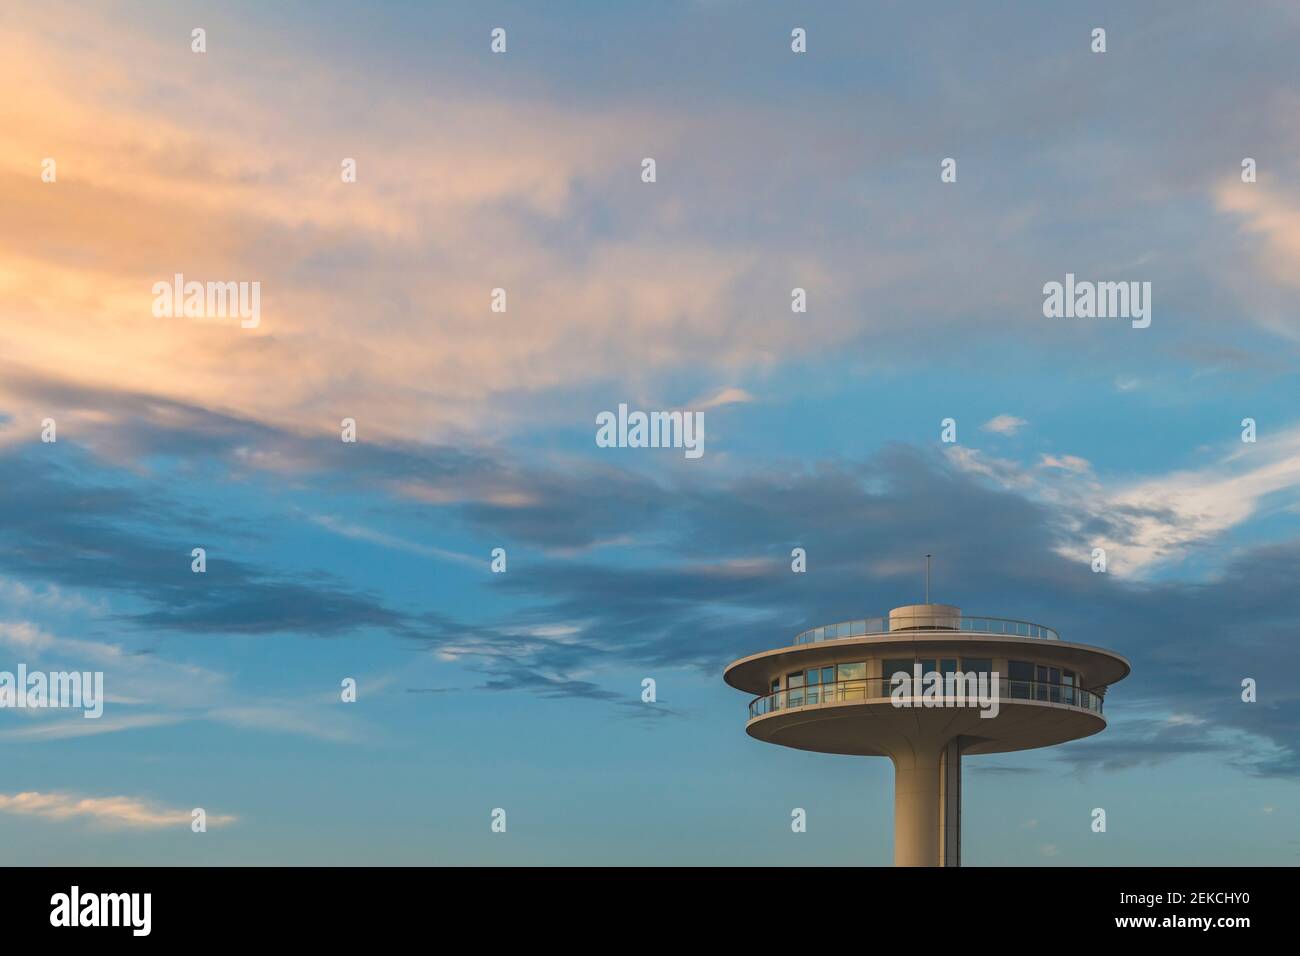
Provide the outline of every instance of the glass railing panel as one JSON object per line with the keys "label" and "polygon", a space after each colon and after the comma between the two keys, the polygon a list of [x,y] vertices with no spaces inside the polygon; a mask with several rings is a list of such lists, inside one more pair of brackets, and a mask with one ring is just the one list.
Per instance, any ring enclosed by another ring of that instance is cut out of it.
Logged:
{"label": "glass railing panel", "polygon": [[[1059,633],[1047,626],[1016,620],[977,616],[963,616],[958,618],[958,628],[966,632],[1010,635],[1041,639],[1060,640]],[[889,622],[884,617],[852,620],[808,629],[799,633],[794,639],[795,644],[813,643],[868,635],[889,633]]]}
{"label": "glass railing panel", "polygon": [[[888,699],[891,695],[892,686],[889,678],[870,678],[806,686],[797,689],[777,692],[754,700],[747,706],[750,719],[786,709],[826,704]],[[1003,679],[998,682],[998,693],[1003,699],[1048,702],[1068,705],[1102,714],[1104,701],[1101,695],[1072,685],[1033,681]]]}

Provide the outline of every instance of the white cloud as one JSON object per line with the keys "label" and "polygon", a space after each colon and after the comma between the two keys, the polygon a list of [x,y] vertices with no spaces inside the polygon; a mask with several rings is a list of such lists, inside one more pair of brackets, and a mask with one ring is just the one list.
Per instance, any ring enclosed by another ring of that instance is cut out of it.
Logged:
{"label": "white cloud", "polygon": [[[1035,469],[1011,460],[988,457],[973,449],[953,445],[944,450],[953,466],[1051,506],[1066,537],[1058,553],[1075,560],[1089,560],[1092,547],[1103,547],[1107,553],[1109,570],[1141,579],[1162,564],[1181,558],[1193,547],[1203,545],[1256,517],[1265,509],[1280,512],[1300,507],[1300,427],[1274,432],[1253,445],[1236,442],[1212,464],[1128,482],[1107,482],[1095,476],[1087,459],[1072,455],[1042,454]],[[1098,527],[1108,529],[1097,534],[1083,530]]]}
{"label": "white cloud", "polygon": [[[298,734],[335,742],[358,740],[362,729],[357,717],[342,718],[333,703],[338,693],[321,700],[315,694],[271,699],[246,692],[229,675],[192,664],[168,660],[155,653],[134,653],[120,645],[58,636],[25,621],[0,621],[0,648],[9,648],[32,670],[91,670],[104,672],[105,714],[98,719],[84,719],[81,710],[55,709],[27,709],[16,711],[28,719],[27,725],[0,731],[0,740],[23,741],[54,740],[165,726],[193,720],[204,720],[265,732]],[[376,690],[381,682],[372,679],[367,689]]]}
{"label": "white cloud", "polygon": [[216,708],[206,713],[205,718],[232,726],[265,732],[297,734],[337,743],[351,743],[364,739],[364,735],[338,718],[337,708],[332,714],[323,707],[309,708],[290,702],[277,701],[264,704],[246,704]]}
{"label": "white cloud", "polygon": [[687,403],[686,408],[694,410],[699,410],[718,407],[731,404],[751,403],[755,400],[754,396],[745,390],[737,387],[724,387],[707,397],[701,396]]}
{"label": "white cloud", "polygon": [[104,600],[91,601],[79,594],[69,594],[62,591],[57,585],[49,584],[40,589],[34,588],[16,580],[0,577],[0,596],[12,604],[30,605],[67,613],[103,614],[108,607]]}
{"label": "white cloud", "polygon": [[1027,420],[1007,414],[1000,414],[981,425],[982,430],[1009,436],[1014,435],[1020,429],[1028,424]]}
{"label": "white cloud", "polygon": [[409,552],[443,560],[451,561],[479,569],[486,569],[488,565],[486,559],[476,557],[453,551],[406,540],[360,525],[347,522],[330,515],[311,515],[310,520],[314,523],[344,537],[365,541],[387,548]]}
{"label": "white cloud", "polygon": [[959,470],[987,478],[1006,488],[1013,488],[1028,491],[1034,487],[1035,477],[1029,474],[1014,460],[988,457],[977,450],[958,445],[950,445],[945,450],[950,462]]}
{"label": "white cloud", "polygon": [[[104,671],[106,705],[150,705],[188,711],[212,703],[229,693],[226,675],[195,665],[172,661],[153,653],[141,653],[115,643],[58,636],[27,621],[0,620],[0,646],[10,650],[31,669],[93,671]],[[86,733],[101,732],[88,727]],[[92,725],[103,721],[83,721]]]}
{"label": "white cloud", "polygon": [[1244,444],[1206,468],[1179,471],[1108,492],[1088,504],[1095,515],[1118,523],[1118,533],[1101,536],[1093,545],[1107,548],[1111,567],[1139,573],[1162,562],[1181,556],[1189,548],[1207,542],[1258,515],[1268,497],[1285,493],[1291,499],[1276,503],[1280,509],[1293,504],[1300,495],[1300,427],[1255,444]]}
{"label": "white cloud", "polygon": [[1068,454],[1059,456],[1044,453],[1040,458],[1040,467],[1045,468],[1058,469],[1081,474],[1090,470],[1091,466],[1086,459]]}
{"label": "white cloud", "polygon": [[[152,829],[190,825],[192,818],[190,809],[171,809],[160,807],[140,799],[126,796],[86,797],[57,792],[45,793],[30,791],[9,795],[0,793],[0,812],[5,812],[60,821],[79,819],[112,826]],[[208,827],[233,823],[237,817],[208,813],[206,820]]]}
{"label": "white cloud", "polygon": [[185,716],[172,714],[149,714],[106,717],[90,720],[83,719],[80,711],[64,712],[32,711],[28,709],[27,714],[53,714],[27,726],[0,732],[0,740],[19,741],[41,741],[84,737],[130,730],[170,725],[186,720]]}

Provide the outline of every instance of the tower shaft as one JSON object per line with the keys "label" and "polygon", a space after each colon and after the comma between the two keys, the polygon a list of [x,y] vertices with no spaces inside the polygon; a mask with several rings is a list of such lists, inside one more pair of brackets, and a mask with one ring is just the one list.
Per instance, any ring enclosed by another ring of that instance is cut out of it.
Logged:
{"label": "tower shaft", "polygon": [[895,772],[895,866],[960,866],[960,823],[961,777],[960,742],[958,737],[945,745],[935,745],[919,741],[907,750],[892,755]]}

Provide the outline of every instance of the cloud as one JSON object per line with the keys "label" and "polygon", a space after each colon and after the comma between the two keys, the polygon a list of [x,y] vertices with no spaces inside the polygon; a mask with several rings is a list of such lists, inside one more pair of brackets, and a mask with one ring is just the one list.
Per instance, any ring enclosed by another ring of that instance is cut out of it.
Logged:
{"label": "cloud", "polygon": [[75,477],[68,465],[0,454],[0,478],[9,490],[0,503],[0,569],[16,577],[41,579],[66,587],[130,593],[153,606],[126,616],[145,627],[177,631],[239,633],[306,631],[324,634],[395,625],[401,618],[376,600],[325,578],[281,578],[219,552],[209,552],[209,571],[201,576],[190,571],[188,549],[164,541],[156,530],[164,527],[173,542],[180,528],[190,529],[182,540],[204,540],[209,519],[165,498],[159,490],[149,494],[126,485],[98,485]]}
{"label": "cloud", "polygon": [[1007,414],[1001,414],[986,422],[981,426],[982,430],[1008,436],[1014,435],[1024,426],[1028,424],[1027,420]]}
{"label": "cloud", "polygon": [[627,699],[627,695],[619,694],[600,687],[589,681],[545,676],[523,668],[502,671],[489,678],[481,689],[498,691],[526,689],[543,697],[556,698],[574,698],[613,702],[619,702]]}
{"label": "cloud", "polygon": [[985,765],[981,762],[971,765],[970,772],[1000,775],[1017,775],[1041,773],[1041,769],[1028,767],[1014,766]]}
{"label": "cloud", "polygon": [[1058,469],[1080,474],[1090,471],[1091,465],[1087,460],[1073,455],[1062,455],[1042,454],[1039,463],[1040,467],[1048,469]]}
{"label": "cloud", "polygon": [[[963,71],[960,89],[945,69],[923,78],[912,103],[791,79],[764,57],[735,65],[738,86],[771,94],[741,102],[711,81],[682,87],[632,80],[659,76],[663,64],[647,50],[600,74],[624,84],[622,97],[523,58],[523,86],[466,81],[460,41],[440,38],[429,13],[412,13],[433,44],[399,57],[358,42],[347,57],[303,34],[291,48],[269,42],[274,31],[242,31],[239,57],[196,57],[133,17],[79,13],[62,24],[15,16],[0,38],[0,79],[29,93],[0,104],[7,145],[0,153],[0,310],[0,352],[25,378],[5,383],[17,433],[55,411],[30,383],[60,376],[105,391],[126,380],[161,403],[179,403],[305,435],[330,435],[344,415],[357,419],[365,441],[503,440],[575,390],[680,388],[683,396],[814,357],[870,355],[869,363],[916,363],[916,335],[979,338],[1002,333],[1029,347],[1104,352],[1104,332],[1036,322],[1036,290],[1067,254],[1082,274],[1200,234],[1172,213],[1220,189],[1219,154],[1184,147],[1214,140],[1202,109],[1184,109],[1176,152],[1149,123],[1150,101],[1127,102],[1105,125],[1063,123],[1049,106],[1074,89],[1085,65],[1064,66],[1051,44],[1028,43],[1014,73],[990,59]],[[1255,24],[1213,18],[1199,28],[1251,45],[1260,59],[1239,73],[1167,72],[1202,84],[1171,99],[1228,105],[1235,131],[1283,155],[1290,140],[1286,93],[1260,81],[1268,63],[1287,63],[1272,10]],[[977,152],[1015,140],[1023,116],[1037,117],[1039,134],[1017,155],[1070,203],[1045,208],[1026,200],[1021,175],[986,181],[981,191],[938,191],[910,165],[955,131]],[[151,286],[180,272],[191,278],[262,282],[263,326],[247,331],[216,321],[154,318]],[[1233,300],[1233,242],[1178,255],[1198,281],[1172,273],[1161,287],[1184,290],[1182,324],[1214,329],[1220,302]],[[1220,199],[1220,214],[1240,217],[1285,253],[1295,201],[1266,192]],[[1117,237],[1096,215],[1118,196],[1168,232]],[[1127,186],[1141,157],[1177,152],[1187,166],[1136,197]],[[952,12],[953,34],[926,38],[959,60],[970,12]],[[839,109],[872,97],[872,131],[845,130]],[[645,141],[653,142],[663,177],[651,187],[636,177]],[[809,321],[791,321],[787,297],[795,280],[811,292]],[[637,18],[610,17],[601,35],[641,40]],[[1149,87],[1151,77],[1121,63],[1109,82]],[[785,122],[791,102],[816,102],[792,137]],[[61,165],[57,183],[39,182],[39,158],[54,152]],[[1150,62],[1181,63],[1183,46],[1148,46]],[[1007,28],[1037,29],[1040,13],[1005,12]],[[266,82],[265,63],[302,78],[299,88]],[[499,286],[510,296],[507,314],[489,312],[489,293]],[[338,160],[359,158],[358,182],[340,182]],[[1094,262],[1080,261],[1079,230],[1096,237]],[[733,384],[707,401],[748,400],[749,391]],[[1101,154],[1114,162],[1110,176],[1076,158]],[[770,21],[758,16],[743,31],[756,44]],[[1258,320],[1279,335],[1291,334],[1275,315]],[[91,408],[75,410],[71,426],[95,422]],[[548,36],[558,24],[541,19],[532,28]],[[862,221],[890,222],[888,230],[861,230]]]}
{"label": "cloud", "polygon": [[1283,508],[1300,500],[1300,427],[1273,434],[1257,444],[1244,444],[1220,456],[1219,461],[1199,469],[1183,470],[1117,487],[1086,492],[1079,504],[1100,530],[1090,544],[1106,548],[1111,566],[1122,573],[1141,573],[1156,565],[1184,555],[1190,548],[1212,542],[1226,532],[1259,515],[1266,508]]}
{"label": "cloud", "polygon": [[[1080,768],[1120,769],[1195,754],[1236,754],[1235,764],[1252,775],[1300,776],[1300,700],[1284,696],[1266,708],[1240,705],[1237,675],[1266,674],[1279,688],[1300,684],[1300,652],[1292,653],[1284,635],[1300,625],[1300,598],[1286,582],[1300,575],[1300,542],[1241,550],[1210,582],[1153,584],[1091,572],[1089,565],[1063,553],[1068,532],[1056,510],[1037,499],[1039,489],[1003,488],[945,456],[895,445],[861,462],[822,463],[798,473],[785,470],[663,489],[657,562],[647,556],[632,565],[575,560],[552,561],[495,583],[511,609],[473,622],[430,613],[408,623],[402,633],[446,659],[484,670],[495,687],[583,697],[599,694],[593,680],[573,677],[628,666],[692,667],[714,677],[732,659],[788,642],[798,630],[821,623],[881,614],[917,594],[922,578],[921,550],[939,555],[935,588],[940,598],[972,612],[1036,619],[1059,629],[1064,637],[1113,648],[1131,659],[1135,672],[1106,698],[1112,726],[1105,735],[1059,748],[1060,758]],[[816,574],[791,575],[785,558],[794,542],[806,547]],[[1135,715],[1133,701],[1165,708],[1159,718]],[[721,552],[733,554],[719,565],[744,573],[713,573]],[[1191,712],[1214,728],[1188,723]],[[546,511],[545,495],[534,506]]]}
{"label": "cloud", "polygon": [[284,733],[310,737],[334,743],[355,743],[366,739],[364,726],[340,718],[337,708],[330,706],[307,706],[301,701],[269,699],[262,697],[215,707],[204,713],[205,719],[240,728],[273,733]]}
{"label": "cloud", "polygon": [[14,606],[28,606],[51,609],[64,614],[75,614],[102,615],[107,611],[107,605],[102,601],[92,601],[77,593],[69,593],[52,584],[41,587],[31,587],[19,581],[0,578],[0,597]]}
{"label": "cloud", "polygon": [[345,537],[368,542],[390,549],[404,551],[454,562],[483,570],[486,566],[485,560],[445,549],[408,541],[401,538],[345,521],[330,515],[313,515],[309,518],[315,523]]}
{"label": "cloud", "polygon": [[1055,758],[1069,764],[1082,773],[1094,770],[1115,771],[1144,766],[1158,766],[1181,756],[1214,754],[1225,760],[1236,754],[1241,757],[1236,763],[1243,768],[1251,766],[1247,756],[1259,752],[1259,747],[1251,745],[1247,735],[1238,733],[1210,735],[1186,726],[1147,718],[1136,718],[1113,723],[1104,734],[1063,745],[1054,752]]}
{"label": "cloud", "polygon": [[[0,812],[39,817],[55,821],[82,820],[106,826],[139,829],[160,829],[172,827],[188,827],[193,820],[190,809],[168,809],[137,798],[124,796],[90,797],[58,792],[22,792],[13,794],[0,794]],[[207,826],[223,826],[235,822],[237,817],[208,813]]]}
{"label": "cloud", "polygon": [[[1209,583],[1152,586],[1135,579],[1093,574],[1068,543],[1081,532],[1118,537],[1116,524],[1151,512],[1106,511],[1126,489],[1105,489],[1090,472],[1054,469],[1077,483],[1044,483],[1036,470],[977,455],[937,454],[895,444],[857,462],[833,461],[684,479],[674,471],[652,477],[601,465],[527,466],[502,454],[436,448],[357,448],[353,468],[333,468],[327,448],[287,439],[285,447],[308,463],[296,479],[318,487],[397,487],[416,480],[431,491],[430,501],[399,493],[385,505],[414,526],[461,523],[493,541],[526,543],[549,553],[549,559],[491,581],[498,611],[466,618],[442,612],[398,609],[318,577],[281,580],[231,560],[232,585],[196,596],[188,566],[142,531],[158,520],[173,528],[210,519],[169,502],[166,493],[146,496],[119,476],[73,480],[67,465],[0,455],[0,473],[13,493],[0,502],[0,571],[90,592],[121,592],[147,604],[124,619],[162,631],[341,633],[360,628],[386,632],[484,674],[481,687],[618,703],[624,695],[603,686],[599,675],[628,666],[694,667],[713,675],[730,659],[789,640],[795,631],[819,623],[884,612],[917,592],[922,550],[938,555],[936,583],[941,597],[975,612],[1039,619],[1069,633],[1096,634],[1133,659],[1145,693],[1165,702],[1170,713],[1196,713],[1263,742],[1242,765],[1259,774],[1291,775],[1300,764],[1284,735],[1300,725],[1295,703],[1277,701],[1272,709],[1204,708],[1225,653],[1237,653],[1243,673],[1300,674],[1300,660],[1247,653],[1252,639],[1300,623],[1297,602],[1280,601],[1288,574],[1300,574],[1300,546],[1242,551]],[[267,712],[242,699],[170,715],[302,733],[315,721],[311,711]],[[1288,441],[1275,438],[1213,467],[1227,475],[1253,475],[1244,486],[1257,492],[1286,485]],[[1117,733],[1087,759],[1110,768],[1175,754],[1216,751],[1168,734],[1132,741]],[[593,561],[583,547],[629,532],[641,535],[633,562]],[[795,546],[806,547],[817,574],[789,575],[788,553]],[[1170,654],[1204,670],[1172,675],[1164,662]],[[1239,630],[1266,607],[1270,624],[1263,630]],[[1158,518],[1176,529],[1179,512],[1167,507]],[[1128,536],[1128,546],[1150,545],[1151,537]]]}
{"label": "cloud", "polygon": [[1077,455],[1041,453],[1037,470],[1024,467],[1014,460],[994,458],[970,448],[952,445],[944,451],[950,462],[964,473],[1039,502],[1051,512],[1060,554],[1081,562],[1089,560],[1093,547],[1105,548],[1110,572],[1142,580],[1163,566],[1187,557],[1192,551],[1220,542],[1225,534],[1263,515],[1281,512],[1300,504],[1300,426],[1274,431],[1256,444],[1235,443],[1210,464],[1137,479],[1103,481],[1093,473],[1091,463]]}
{"label": "cloud", "polygon": [[105,716],[92,720],[80,719],[79,711],[75,716],[54,714],[30,725],[0,732],[0,739],[11,741],[37,742],[78,738],[173,725],[188,719],[184,714],[164,713]]}
{"label": "cloud", "polygon": [[685,407],[689,409],[698,410],[720,407],[731,404],[751,403],[755,400],[754,396],[742,388],[732,386],[722,388],[708,396],[702,396],[687,402]]}
{"label": "cloud", "polygon": [[1238,181],[1231,181],[1219,187],[1215,194],[1218,208],[1239,218],[1241,229],[1247,233],[1259,236],[1264,240],[1265,268],[1273,280],[1292,286],[1300,286],[1300,203],[1294,202],[1291,196],[1263,183],[1243,184]]}
{"label": "cloud", "polygon": [[[683,189],[731,168],[730,154],[748,155],[753,134],[781,144],[784,138],[762,119],[640,104],[570,106],[539,93],[506,95],[452,78],[433,95],[374,96],[362,77],[304,45],[275,49],[276,61],[318,91],[310,101],[210,56],[202,95],[175,79],[193,73],[195,56],[106,17],[81,25],[100,39],[92,46],[57,32],[6,30],[0,44],[0,78],[28,89],[29,96],[0,105],[0,122],[12,132],[0,157],[0,199],[7,211],[0,240],[0,305],[9,317],[0,333],[0,353],[33,377],[62,375],[101,389],[129,380],[153,396],[304,433],[327,433],[347,414],[369,439],[452,439],[469,432],[501,434],[518,417],[518,396],[597,382],[663,378],[689,363],[701,372],[767,367],[777,352],[795,354],[855,335],[854,320],[833,308],[841,293],[822,293],[829,320],[801,327],[766,309],[779,270],[794,268],[811,284],[827,276],[822,259],[801,250],[786,228],[766,228],[760,241],[711,232]],[[151,286],[179,273],[188,279],[261,282],[263,324],[254,331],[219,321],[153,317]],[[626,150],[649,130],[677,188],[639,189],[637,155]],[[336,158],[365,143],[356,184],[341,183]],[[41,184],[35,162],[58,143],[59,181]],[[749,195],[740,190],[714,193],[713,201],[747,216]],[[509,311],[497,316],[487,306],[492,288],[508,290]],[[43,408],[22,400],[16,420],[41,420]],[[698,147],[702,137],[723,146],[723,155]],[[500,130],[509,130],[511,149],[501,149]],[[157,222],[166,222],[168,240],[158,241]]]}
{"label": "cloud", "polygon": [[[26,621],[0,621],[0,648],[8,649],[31,670],[103,670],[106,713],[95,719],[84,719],[81,710],[44,709],[16,711],[27,718],[25,725],[0,731],[0,740],[37,743],[168,726],[191,721],[204,721],[263,732],[296,734],[332,742],[353,742],[362,738],[364,729],[357,720],[341,718],[331,696],[326,700],[250,693],[228,674],[192,664],[171,660],[156,652],[134,652],[118,643],[61,637]],[[367,680],[370,694],[384,685],[382,681]]]}

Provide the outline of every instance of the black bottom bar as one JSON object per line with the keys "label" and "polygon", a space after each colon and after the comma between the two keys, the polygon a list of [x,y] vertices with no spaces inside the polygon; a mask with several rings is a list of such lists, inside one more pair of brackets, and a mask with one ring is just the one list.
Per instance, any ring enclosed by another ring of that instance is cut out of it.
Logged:
{"label": "black bottom bar", "polygon": [[[549,946],[582,939],[593,945],[625,942],[658,950],[702,937],[728,939],[737,947],[824,938],[822,916],[833,914],[834,935],[850,932],[844,921],[860,923],[864,940],[901,947],[1008,942],[1060,946],[1095,937],[1184,938],[1193,933],[1228,945],[1253,930],[1285,931],[1294,928],[1293,869],[1187,868],[1066,869],[986,868],[919,870],[837,868],[795,869],[729,869],[175,868],[10,869],[3,871],[0,907],[7,943],[34,937],[177,942],[289,941],[299,945],[431,938],[445,945],[465,946],[468,934],[482,934],[485,945],[518,938]],[[72,922],[115,922],[118,926],[71,926]],[[143,894],[149,894],[146,925]]]}

